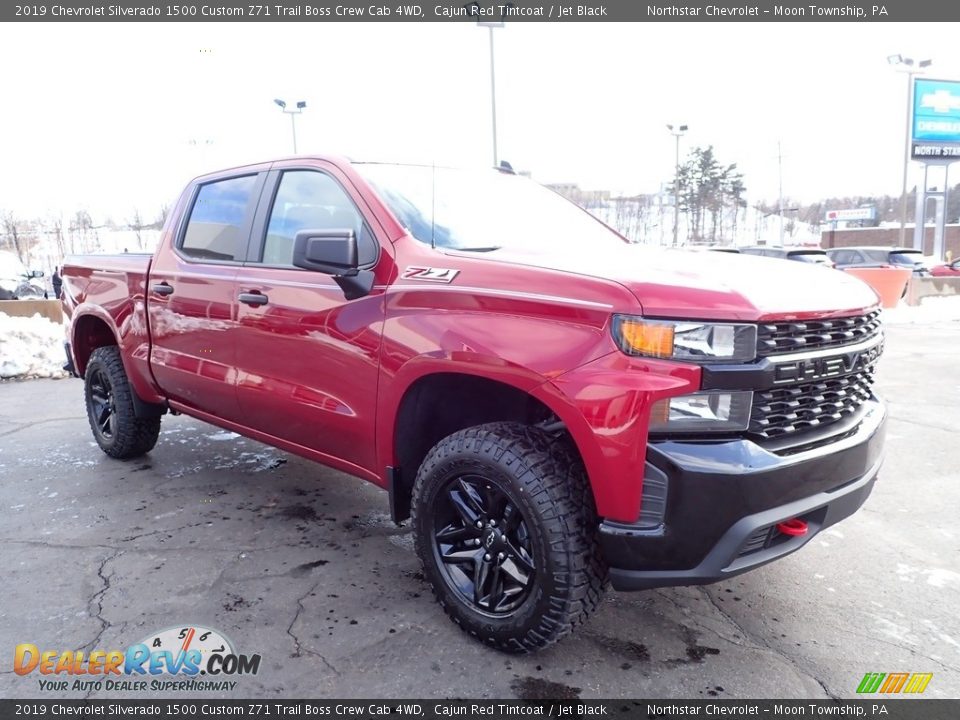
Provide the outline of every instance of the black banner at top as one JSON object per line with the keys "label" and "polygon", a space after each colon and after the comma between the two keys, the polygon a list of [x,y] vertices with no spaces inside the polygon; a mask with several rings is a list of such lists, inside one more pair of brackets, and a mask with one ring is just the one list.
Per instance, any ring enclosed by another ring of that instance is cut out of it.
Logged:
{"label": "black banner at top", "polygon": [[432,22],[729,22],[944,22],[960,20],[960,4],[943,0],[874,0],[870,2],[735,0],[665,2],[661,0],[583,0],[579,2],[539,0],[477,0],[470,2],[455,0],[259,0],[252,2],[236,0],[156,0],[36,0],[32,2],[3,3],[0,7],[0,22],[120,22],[124,21],[189,22],[295,22],[299,21],[330,22],[384,21]]}

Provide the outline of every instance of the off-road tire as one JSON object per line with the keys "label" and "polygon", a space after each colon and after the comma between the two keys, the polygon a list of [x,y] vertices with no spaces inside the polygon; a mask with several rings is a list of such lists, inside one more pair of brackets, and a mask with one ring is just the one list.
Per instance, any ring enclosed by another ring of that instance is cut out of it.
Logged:
{"label": "off-road tire", "polygon": [[[471,427],[446,437],[430,450],[418,471],[413,491],[411,519],[416,550],[436,597],[448,616],[466,632],[498,650],[513,653],[526,653],[548,647],[585,622],[601,602],[607,582],[607,568],[597,544],[597,519],[593,498],[583,465],[566,436],[555,437],[521,423],[501,422]],[[528,594],[522,604],[505,617],[482,612],[482,608],[454,589],[441,562],[434,513],[442,511],[443,495],[463,473],[485,476],[520,509],[532,548],[531,554],[536,568]]]}
{"label": "off-road tire", "polygon": [[[132,390],[123,366],[119,348],[115,346],[105,346],[94,350],[87,364],[84,381],[85,391],[84,395],[88,419],[94,438],[103,452],[113,458],[128,459],[142,456],[154,447],[159,437],[161,418],[138,418],[135,413]],[[112,418],[108,430],[104,430],[99,420],[95,395],[102,395],[96,388],[100,388],[106,393],[107,401]]]}

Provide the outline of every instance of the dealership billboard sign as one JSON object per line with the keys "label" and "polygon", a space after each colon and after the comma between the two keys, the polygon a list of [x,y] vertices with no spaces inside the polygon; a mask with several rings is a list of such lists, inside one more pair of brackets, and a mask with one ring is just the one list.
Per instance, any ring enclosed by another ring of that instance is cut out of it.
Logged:
{"label": "dealership billboard sign", "polygon": [[872,206],[858,208],[834,210],[828,210],[825,214],[825,220],[829,222],[867,220],[874,220],[876,217],[876,208]]}
{"label": "dealership billboard sign", "polygon": [[914,160],[936,161],[940,160],[953,161],[960,160],[960,81],[940,80],[918,78],[914,82],[912,117],[911,155]]}

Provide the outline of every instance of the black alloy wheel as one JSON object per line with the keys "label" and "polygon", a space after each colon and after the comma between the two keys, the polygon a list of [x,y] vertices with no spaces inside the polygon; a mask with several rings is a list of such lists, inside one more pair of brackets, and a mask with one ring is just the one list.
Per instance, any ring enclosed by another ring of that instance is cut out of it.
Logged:
{"label": "black alloy wheel", "polygon": [[515,612],[528,597],[534,585],[536,571],[530,531],[522,512],[503,489],[497,486],[496,481],[473,473],[453,477],[438,497],[438,506],[434,515],[434,549],[442,565],[444,578],[451,587],[478,610],[496,616],[504,616]]}

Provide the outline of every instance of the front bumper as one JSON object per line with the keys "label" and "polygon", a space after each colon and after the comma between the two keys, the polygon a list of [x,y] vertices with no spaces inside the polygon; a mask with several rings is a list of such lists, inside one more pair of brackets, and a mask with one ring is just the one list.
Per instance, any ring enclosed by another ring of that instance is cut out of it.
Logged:
{"label": "front bumper", "polygon": [[[666,586],[704,584],[721,581],[765,564],[799,549],[820,531],[855,513],[871,492],[882,461],[886,411],[878,400],[866,402],[851,428],[835,429],[831,436],[792,450],[769,451],[749,440],[650,443],[647,456],[647,473],[660,496],[652,505],[663,509],[658,523],[648,517],[636,525],[605,521],[599,526],[601,547],[610,567],[611,582],[617,590],[635,590]],[[793,518],[806,520],[809,532],[802,536],[787,536],[775,530],[777,523]]]}

